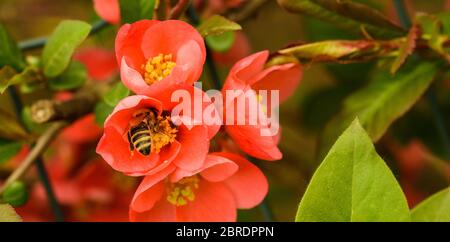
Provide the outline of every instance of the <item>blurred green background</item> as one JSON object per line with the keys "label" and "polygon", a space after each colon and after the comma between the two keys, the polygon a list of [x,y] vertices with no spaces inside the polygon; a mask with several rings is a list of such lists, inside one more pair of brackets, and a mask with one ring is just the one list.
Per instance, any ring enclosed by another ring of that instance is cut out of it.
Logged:
{"label": "blurred green background", "polygon": [[[280,147],[284,155],[283,160],[275,162],[260,162],[260,165],[269,178],[270,188],[268,203],[277,221],[293,221],[300,199],[315,169],[320,162],[317,158],[317,143],[321,130],[339,109],[342,99],[367,83],[368,77],[376,63],[361,63],[348,65],[326,64],[315,64],[306,66],[303,80],[295,95],[281,107],[280,117],[283,133]],[[329,24],[310,18],[289,13],[279,7],[275,0],[270,0],[255,15],[242,22],[243,31],[249,39],[253,52],[267,49],[274,51],[295,41],[316,41],[330,39],[354,39],[359,37],[336,28]],[[20,41],[49,34],[62,19],[78,19],[90,22],[97,19],[90,0],[0,0],[0,20],[8,29],[16,40]],[[428,107],[422,102],[407,115],[396,122],[387,136],[393,135],[402,143],[406,143],[415,138],[425,139],[431,136],[431,143],[438,143],[433,133]],[[109,27],[97,36],[86,41],[85,46],[99,46],[113,50],[116,27]],[[448,185],[448,181],[435,176],[435,170],[424,171],[424,180],[421,184],[423,190],[430,194]],[[411,11],[420,11],[432,13],[441,11],[444,1],[436,0],[431,1],[417,0],[411,2],[414,7]],[[399,179],[401,175],[397,170],[397,164],[395,156],[382,140],[377,147],[381,155],[390,165]],[[388,5],[389,1],[367,0],[360,1],[380,9],[392,18],[396,19],[394,12]],[[240,221],[263,220],[260,209],[240,212]],[[1,109],[11,110],[11,103],[6,95],[0,95]],[[26,103],[46,96],[47,92],[23,96]],[[229,67],[220,67],[222,81],[226,76]],[[429,148],[439,153],[439,145]],[[445,94],[440,94],[441,99],[446,103]],[[204,74],[202,80],[207,81],[209,76]],[[431,175],[425,175],[427,171]]]}

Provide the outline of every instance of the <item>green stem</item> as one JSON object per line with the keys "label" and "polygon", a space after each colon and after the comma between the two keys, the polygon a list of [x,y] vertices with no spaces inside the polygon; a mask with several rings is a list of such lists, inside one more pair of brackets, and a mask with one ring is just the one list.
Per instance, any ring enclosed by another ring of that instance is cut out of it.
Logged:
{"label": "green stem", "polygon": [[[447,159],[450,159],[450,140],[448,130],[445,124],[445,121],[440,107],[438,101],[435,88],[433,85],[426,93],[426,98],[431,108],[434,120],[435,125],[440,137],[442,143],[445,149]],[[402,25],[406,28],[410,28],[412,24],[410,19],[406,10],[406,6],[404,0],[394,0],[394,4],[398,16]]]}
{"label": "green stem", "polygon": [[[64,215],[62,211],[61,207],[55,195],[50,181],[41,156],[35,160],[39,177],[39,178],[44,187],[49,204],[52,210],[55,217],[55,221],[60,222],[64,220]],[[19,120],[21,120],[21,114],[23,107],[23,103],[14,87],[9,87],[8,92],[12,101],[14,105],[14,109]]]}
{"label": "green stem", "polygon": [[37,167],[39,178],[45,190],[47,196],[48,202],[49,203],[54,215],[56,223],[57,222],[63,222],[64,220],[64,214],[52,188],[52,186],[48,176],[48,174],[43,161],[41,157],[39,157],[35,162]]}
{"label": "green stem", "polygon": [[[19,48],[23,51],[27,51],[36,49],[41,48],[45,45],[48,39],[48,37],[40,37],[29,40],[26,40],[21,42],[18,44]],[[108,23],[103,20],[100,20],[93,23],[92,24],[92,28],[90,34],[91,35],[97,33],[101,30],[109,25]]]}
{"label": "green stem", "polygon": [[405,2],[402,0],[394,0],[394,2],[393,2],[398,16],[401,23],[403,27],[410,28],[412,24],[407,12]]}
{"label": "green stem", "polygon": [[274,222],[275,220],[273,213],[269,205],[267,198],[265,198],[259,206],[262,212],[266,222]]}
{"label": "green stem", "polygon": [[430,105],[433,114],[434,120],[435,125],[440,137],[442,143],[445,149],[445,154],[447,159],[450,159],[450,142],[448,130],[445,124],[445,121],[438,102],[435,88],[433,87],[432,87],[427,91],[426,96],[427,100]]}
{"label": "green stem", "polygon": [[[205,46],[206,50],[206,64],[208,68],[209,73],[215,88],[220,91],[222,87],[222,85],[220,81],[220,77],[217,70],[217,67],[213,58],[212,52],[208,45]],[[194,6],[190,5],[187,10],[187,14],[190,19],[191,19],[192,23],[196,26],[200,24],[200,19],[199,19]]]}

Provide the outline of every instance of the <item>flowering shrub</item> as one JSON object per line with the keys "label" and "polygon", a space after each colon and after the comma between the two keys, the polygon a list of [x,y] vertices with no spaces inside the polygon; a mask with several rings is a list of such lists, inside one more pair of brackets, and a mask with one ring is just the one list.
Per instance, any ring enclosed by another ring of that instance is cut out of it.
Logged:
{"label": "flowering shrub", "polygon": [[[450,14],[439,10],[449,8],[449,1],[428,3],[427,9],[419,9],[415,2],[358,0],[348,1],[279,0],[269,1],[216,0],[212,1],[94,0],[88,9],[97,15],[92,25],[80,20],[63,20],[45,37],[17,43],[10,33],[12,20],[0,25],[0,98],[11,98],[0,110],[0,220],[49,221],[222,222],[265,220],[293,221],[450,221],[449,184],[450,179],[448,130],[447,99],[450,56]],[[23,37],[17,27],[14,36]]]}

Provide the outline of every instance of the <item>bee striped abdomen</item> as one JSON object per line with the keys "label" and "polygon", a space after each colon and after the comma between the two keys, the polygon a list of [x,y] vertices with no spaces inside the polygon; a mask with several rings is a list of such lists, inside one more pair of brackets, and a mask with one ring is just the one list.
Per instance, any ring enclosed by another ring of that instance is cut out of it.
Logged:
{"label": "bee striped abdomen", "polygon": [[130,144],[130,148],[133,148],[137,150],[141,154],[146,156],[150,154],[151,150],[151,132],[148,125],[144,122],[142,122],[137,125],[131,128],[128,135]]}

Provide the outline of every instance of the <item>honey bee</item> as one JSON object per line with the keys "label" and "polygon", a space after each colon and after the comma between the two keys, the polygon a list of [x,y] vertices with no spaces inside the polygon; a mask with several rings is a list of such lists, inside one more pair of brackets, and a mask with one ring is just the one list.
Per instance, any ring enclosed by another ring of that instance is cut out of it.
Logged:
{"label": "honey bee", "polygon": [[140,109],[133,114],[133,118],[131,119],[129,124],[130,128],[127,134],[131,152],[132,151],[137,150],[141,155],[147,156],[151,153],[152,135],[153,130],[156,124],[156,114],[153,110],[147,109]]}

